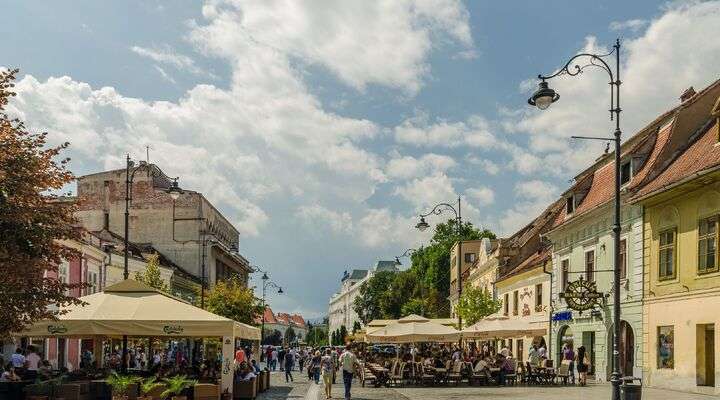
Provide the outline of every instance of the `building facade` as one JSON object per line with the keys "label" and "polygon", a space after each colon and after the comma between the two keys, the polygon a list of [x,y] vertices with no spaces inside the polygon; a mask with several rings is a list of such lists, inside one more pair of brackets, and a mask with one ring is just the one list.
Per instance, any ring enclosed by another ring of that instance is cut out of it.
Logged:
{"label": "building facade", "polygon": [[[307,337],[308,329],[308,325],[302,316],[298,314],[278,313],[274,313],[272,309],[268,307],[266,307],[264,315],[264,328],[265,330],[264,337],[271,335],[276,331],[280,332],[284,344],[291,344],[286,342],[288,328],[292,328],[295,333],[295,342],[302,342]],[[258,324],[262,323],[262,320],[257,320]]]}
{"label": "building facade", "polygon": [[449,296],[451,316],[456,318],[456,308],[459,294],[458,275],[458,265],[457,261],[458,253],[461,247],[463,254],[461,260],[462,282],[464,287],[470,275],[470,269],[476,262],[481,251],[481,246],[488,241],[483,242],[484,238],[479,240],[469,240],[463,241],[461,246],[456,242],[451,249],[450,258],[450,292]]}
{"label": "building facade", "polygon": [[[165,192],[172,182],[156,165],[141,162],[133,178],[129,223],[129,240],[135,243],[151,246],[174,265],[211,286],[217,281],[235,275],[246,283],[251,269],[247,260],[238,253],[239,243],[239,232],[200,192],[185,190],[176,201]],[[111,235],[121,238],[124,232],[125,188],[126,173],[124,168],[92,174],[78,178],[77,190],[78,210],[76,215],[84,228],[91,232],[107,232]]]}
{"label": "building facade", "polygon": [[366,269],[354,269],[349,272],[345,271],[342,278],[339,291],[331,296],[329,301],[328,318],[328,335],[344,326],[348,332],[352,332],[353,327],[356,323],[360,324],[361,328],[364,326],[353,306],[355,299],[360,293],[360,288],[364,282],[371,278],[376,273],[382,271],[387,271],[398,272],[397,261],[381,261],[376,262],[374,268]]}
{"label": "building facade", "polygon": [[650,183],[635,196],[635,202],[645,208],[644,229],[644,358],[645,384],[652,386],[720,396],[720,374],[717,367],[720,362],[720,338],[718,331],[720,320],[720,259],[718,238],[720,213],[720,99],[718,98],[704,125],[691,136],[682,135],[688,147]]}

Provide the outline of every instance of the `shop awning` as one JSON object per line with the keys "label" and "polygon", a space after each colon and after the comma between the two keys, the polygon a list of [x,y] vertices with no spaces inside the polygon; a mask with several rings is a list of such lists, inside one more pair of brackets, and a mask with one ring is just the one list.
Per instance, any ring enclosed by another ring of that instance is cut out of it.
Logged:
{"label": "shop awning", "polygon": [[368,331],[365,336],[367,341],[371,343],[402,343],[433,342],[446,343],[459,341],[460,336],[460,332],[451,327],[446,326],[416,315],[410,315],[399,320],[384,327]]}
{"label": "shop awning", "polygon": [[529,337],[546,335],[547,331],[547,321],[541,316],[537,317],[510,318],[506,317],[488,317],[463,330],[462,333],[463,338],[474,339],[483,339],[485,340],[510,338],[528,336]]}
{"label": "shop awning", "polygon": [[46,320],[35,323],[16,335],[34,337],[85,337],[98,336],[119,337],[123,335],[138,337],[142,336],[163,337],[213,337],[232,336],[238,338],[253,340],[260,340],[260,329],[225,318],[196,307],[134,280],[126,280],[106,288],[103,292],[81,297],[86,304],[66,307],[67,313],[58,316],[58,320]]}

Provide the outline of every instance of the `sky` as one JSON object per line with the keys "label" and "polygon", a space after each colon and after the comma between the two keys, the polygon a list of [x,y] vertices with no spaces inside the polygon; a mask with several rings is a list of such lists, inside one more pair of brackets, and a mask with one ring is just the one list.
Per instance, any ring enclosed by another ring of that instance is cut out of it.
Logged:
{"label": "sky", "polygon": [[[286,293],[267,297],[275,311],[299,312],[311,319],[326,314],[329,297],[338,290],[343,270],[366,267],[428,242],[432,233],[415,231],[416,216],[439,202],[452,202],[461,195],[463,219],[507,237],[527,223],[569,187],[572,178],[603,153],[605,143],[572,141],[570,135],[608,135],[614,127],[609,119],[608,77],[600,70],[588,70],[579,77],[561,77],[550,82],[562,98],[547,111],[534,110],[525,103],[536,86],[535,76],[559,69],[573,55],[583,51],[607,52],[617,37],[622,38],[622,128],[626,138],[679,101],[678,96],[691,85],[698,90],[719,78],[720,38],[720,2],[673,1],[533,2],[434,0],[306,0],[225,0],[63,1],[5,0],[0,19],[0,34],[7,39],[0,46],[0,66],[21,69],[9,113],[23,119],[31,129],[48,131],[51,143],[70,142],[71,168],[76,175],[122,167],[125,153],[143,160],[150,145],[150,159],[186,188],[203,192],[240,230],[240,252],[255,265],[261,266]],[[431,225],[450,217],[447,213],[428,219]]]}

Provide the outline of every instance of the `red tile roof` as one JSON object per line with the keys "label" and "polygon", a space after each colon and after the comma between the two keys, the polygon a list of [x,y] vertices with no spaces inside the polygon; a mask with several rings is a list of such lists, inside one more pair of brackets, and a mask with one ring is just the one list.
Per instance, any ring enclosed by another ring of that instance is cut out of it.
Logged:
{"label": "red tile roof", "polygon": [[719,131],[717,118],[713,118],[705,127],[705,128],[692,144],[683,152],[663,171],[653,180],[636,193],[635,200],[662,189],[691,176],[697,173],[720,165],[720,147],[718,144]]}
{"label": "red tile roof", "polygon": [[522,273],[533,269],[543,264],[547,260],[551,257],[551,251],[550,246],[533,253],[529,256],[518,265],[514,268],[499,278],[498,281],[501,281]]}
{"label": "red tile roof", "polygon": [[292,322],[298,326],[303,327],[307,326],[306,325],[306,323],[302,316],[301,316],[297,314],[292,314],[291,317]]}

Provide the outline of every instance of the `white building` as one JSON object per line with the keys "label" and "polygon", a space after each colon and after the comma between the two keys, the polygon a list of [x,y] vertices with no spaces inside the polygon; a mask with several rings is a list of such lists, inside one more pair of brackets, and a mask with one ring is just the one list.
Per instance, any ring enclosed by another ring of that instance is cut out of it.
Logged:
{"label": "white building", "polygon": [[355,311],[353,306],[355,299],[360,294],[360,288],[364,282],[371,278],[374,273],[382,271],[398,271],[397,265],[395,261],[378,261],[372,269],[354,269],[349,272],[346,270],[342,278],[339,291],[332,296],[329,301],[329,308],[328,317],[329,321],[328,330],[329,335],[344,325],[348,332],[352,332],[352,328],[357,321],[362,326],[362,322]]}

